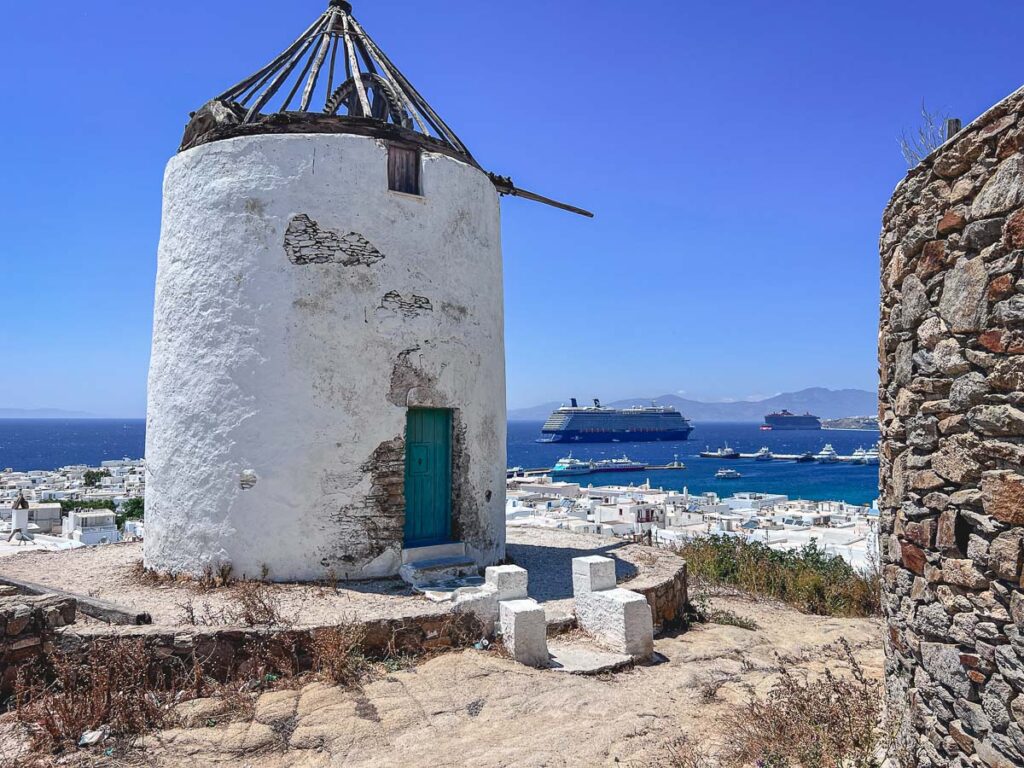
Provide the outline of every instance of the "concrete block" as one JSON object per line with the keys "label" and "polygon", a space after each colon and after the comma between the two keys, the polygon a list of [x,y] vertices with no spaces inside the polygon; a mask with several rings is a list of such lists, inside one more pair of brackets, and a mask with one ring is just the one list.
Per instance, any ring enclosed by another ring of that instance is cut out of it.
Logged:
{"label": "concrete block", "polygon": [[616,585],[615,562],[611,559],[598,556],[589,556],[572,559],[572,571],[574,595],[578,595],[588,592],[613,589]]}
{"label": "concrete block", "polygon": [[528,600],[501,601],[499,609],[503,643],[513,659],[520,663],[535,667],[547,667],[549,660],[547,641],[546,622],[544,609],[534,601]]}
{"label": "concrete block", "polygon": [[653,652],[653,620],[650,606],[642,595],[628,590],[617,588],[603,591],[578,593],[575,600],[575,609],[579,627],[602,645],[616,652],[628,654],[638,659],[649,658]]}
{"label": "concrete block", "polygon": [[499,612],[499,601],[497,589],[492,584],[485,584],[478,587],[465,587],[457,589],[453,597],[454,611],[473,613],[482,623],[485,636],[489,637],[494,634]]}
{"label": "concrete block", "polygon": [[485,580],[487,584],[491,584],[498,590],[498,601],[526,599],[528,591],[528,572],[519,566],[495,566],[486,568],[485,573]]}

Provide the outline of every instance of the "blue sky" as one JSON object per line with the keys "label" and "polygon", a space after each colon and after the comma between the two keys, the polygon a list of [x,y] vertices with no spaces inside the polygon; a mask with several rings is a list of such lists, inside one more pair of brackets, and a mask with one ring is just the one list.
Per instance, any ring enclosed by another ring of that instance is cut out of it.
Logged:
{"label": "blue sky", "polygon": [[[921,101],[969,121],[1024,82],[1019,33],[1024,12],[1018,2],[910,2],[811,3],[780,0],[610,2],[606,1],[354,0],[356,15],[488,169],[513,176],[522,187],[596,210],[593,222],[512,198],[503,203],[509,400],[516,407],[552,400],[681,392],[699,399],[742,398],[813,386],[874,388],[878,281],[877,239],[882,208],[906,169],[896,142],[901,130],[916,126]],[[0,273],[4,290],[0,326],[0,407],[57,407],[114,416],[143,416],[163,166],[176,148],[189,112],[282,50],[326,6],[324,0],[212,0],[177,3],[7,2],[0,34],[7,115],[0,125]]]}

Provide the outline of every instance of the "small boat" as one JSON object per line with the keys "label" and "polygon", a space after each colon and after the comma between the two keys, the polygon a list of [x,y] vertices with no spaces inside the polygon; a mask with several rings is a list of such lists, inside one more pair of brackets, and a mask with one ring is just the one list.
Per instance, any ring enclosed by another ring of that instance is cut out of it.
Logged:
{"label": "small boat", "polygon": [[526,473],[523,467],[516,467],[508,468],[506,477],[509,479],[521,477]]}
{"label": "small boat", "polygon": [[591,473],[593,471],[591,462],[585,462],[574,458],[571,453],[568,457],[559,460],[552,469],[552,474],[565,476],[572,475],[582,475]]}
{"label": "small boat", "polygon": [[824,448],[819,453],[814,456],[816,460],[821,463],[835,463],[839,461],[839,456],[831,444],[826,444]]}
{"label": "small boat", "polygon": [[726,444],[722,447],[713,452],[708,448],[699,454],[701,458],[731,459],[740,459],[740,453]]}
{"label": "small boat", "polygon": [[753,457],[757,461],[770,461],[774,459],[774,456],[770,449],[766,446],[764,446],[755,453]]}
{"label": "small boat", "polygon": [[759,427],[761,431],[772,431],[772,426],[768,424],[763,424]]}
{"label": "small boat", "polygon": [[722,468],[716,472],[715,477],[718,479],[739,479],[743,476],[737,471],[730,468]]}
{"label": "small boat", "polygon": [[812,463],[816,461],[816,455],[812,452],[807,452],[800,455],[796,458],[796,463]]}

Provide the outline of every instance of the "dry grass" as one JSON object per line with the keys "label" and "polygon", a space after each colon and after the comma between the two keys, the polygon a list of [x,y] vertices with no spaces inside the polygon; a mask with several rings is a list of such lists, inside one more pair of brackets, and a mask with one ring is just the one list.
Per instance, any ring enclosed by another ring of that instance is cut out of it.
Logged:
{"label": "dry grass", "polygon": [[364,629],[353,621],[340,626],[317,630],[313,635],[311,651],[313,670],[324,679],[335,684],[351,687],[355,687],[365,679],[371,668],[362,652],[361,647],[364,636]]}
{"label": "dry grass", "polygon": [[665,758],[658,763],[665,768],[713,768],[714,764],[706,751],[696,744],[687,736],[681,735],[668,743],[665,748]]}
{"label": "dry grass", "polygon": [[108,639],[98,641],[92,645],[88,658],[83,660],[77,653],[55,650],[38,665],[20,670],[16,686],[14,706],[18,719],[28,727],[35,747],[42,752],[57,752],[76,744],[84,732],[106,728],[112,736],[141,733],[162,725],[171,707],[177,703],[189,686],[189,676],[184,668],[163,676],[151,675],[151,660],[141,640]]}
{"label": "dry grass", "polygon": [[179,622],[191,626],[232,626],[286,628],[294,625],[293,619],[285,614],[278,587],[264,580],[241,580],[231,582],[228,587],[229,605],[215,610],[208,601],[198,602],[192,595],[176,603],[179,613]]}
{"label": "dry grass", "polygon": [[752,697],[744,707],[727,715],[724,730],[730,734],[730,745],[722,759],[722,765],[730,768],[753,765],[769,768],[878,768],[880,755],[884,752],[886,737],[879,727],[882,713],[881,684],[868,680],[848,644],[842,641],[840,651],[850,670],[849,677],[839,677],[827,670],[821,679],[810,681],[792,674],[782,665],[779,669],[779,680],[764,701]]}

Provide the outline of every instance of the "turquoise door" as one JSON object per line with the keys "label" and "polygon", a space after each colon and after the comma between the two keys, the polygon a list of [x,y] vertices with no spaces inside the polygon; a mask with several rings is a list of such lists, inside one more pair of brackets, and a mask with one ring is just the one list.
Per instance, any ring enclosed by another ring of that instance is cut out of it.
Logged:
{"label": "turquoise door", "polygon": [[405,483],[406,514],[404,536],[406,548],[450,542],[451,530],[451,438],[452,424],[450,411],[433,409],[410,409],[407,417]]}

